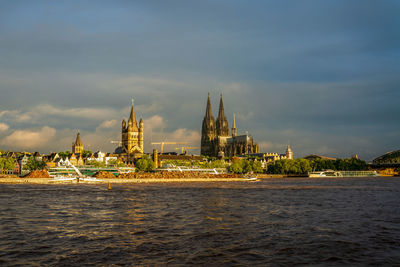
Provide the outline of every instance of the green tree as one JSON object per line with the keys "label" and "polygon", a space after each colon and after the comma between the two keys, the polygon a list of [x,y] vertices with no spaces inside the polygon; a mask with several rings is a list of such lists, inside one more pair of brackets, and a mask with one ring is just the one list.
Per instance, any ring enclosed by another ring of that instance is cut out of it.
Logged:
{"label": "green tree", "polygon": [[135,163],[136,170],[145,172],[149,172],[154,170],[154,163],[152,159],[147,155],[144,155],[142,158],[138,159]]}
{"label": "green tree", "polygon": [[225,161],[223,160],[216,160],[209,162],[207,165],[208,168],[225,168]]}
{"label": "green tree", "polygon": [[64,160],[72,153],[70,151],[66,151],[64,152],[60,152],[58,153],[60,157]]}
{"label": "green tree", "polygon": [[301,173],[304,174],[305,174],[312,171],[312,169],[311,165],[309,161],[305,159],[296,159],[299,164],[299,168]]}
{"label": "green tree", "polygon": [[82,154],[83,159],[84,158],[88,158],[87,157],[92,154],[92,151],[90,150],[84,150]]}
{"label": "green tree", "polygon": [[110,166],[121,167],[125,167],[125,164],[121,161],[117,159],[112,159],[110,160],[109,160],[107,165]]}
{"label": "green tree", "polygon": [[42,170],[46,168],[46,163],[42,161],[39,161],[34,158],[30,158],[29,160],[28,158],[27,164],[23,167],[26,169],[31,171],[36,170]]}
{"label": "green tree", "polygon": [[234,159],[228,169],[229,172],[235,173],[239,174],[237,173],[243,173],[243,167],[242,160],[236,159],[235,160]]}
{"label": "green tree", "polygon": [[4,170],[3,171],[7,170],[11,170],[15,169],[15,164],[13,158],[9,157],[7,158],[0,158],[0,170]]}
{"label": "green tree", "polygon": [[253,163],[249,160],[242,160],[243,172],[243,173],[247,173],[253,171],[252,164]]}
{"label": "green tree", "polygon": [[258,173],[262,173],[263,171],[262,165],[261,161],[257,161],[259,160],[255,161],[254,161],[252,165],[252,168],[253,172]]}
{"label": "green tree", "polygon": [[[308,160],[304,159],[297,159],[293,160],[285,159],[283,160],[278,160],[273,163],[268,165],[267,172],[267,173],[274,174],[294,174],[296,175],[305,174],[311,171],[312,171],[312,166]],[[313,163],[314,167],[319,168],[325,163],[323,162],[318,162],[320,161]]]}
{"label": "green tree", "polygon": [[105,167],[105,163],[102,161],[92,160],[88,160],[86,163],[86,164],[97,168],[101,168]]}

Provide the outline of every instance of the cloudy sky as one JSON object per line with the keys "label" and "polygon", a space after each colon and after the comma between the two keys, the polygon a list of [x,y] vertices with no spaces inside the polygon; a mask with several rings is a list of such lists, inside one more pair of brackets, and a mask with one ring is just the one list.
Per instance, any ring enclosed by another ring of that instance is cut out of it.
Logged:
{"label": "cloudy sky", "polygon": [[[237,114],[238,133],[249,132],[260,145],[262,151],[282,153],[289,142],[293,146],[296,158],[313,153],[347,158],[356,152],[363,159],[370,160],[388,151],[399,149],[400,123],[400,74],[400,1],[349,0],[257,1],[236,0],[172,1],[37,1],[0,1],[0,149],[21,150],[46,152],[69,150],[79,130],[86,148],[112,152],[115,146],[109,142],[120,139],[121,120],[128,117],[131,98],[135,98],[136,118],[143,118],[145,129],[145,150],[151,152],[150,141],[187,141],[192,146],[199,146],[201,126],[208,91],[212,97],[213,113],[216,118],[220,92],[224,97],[225,111],[231,126],[233,111]],[[175,145],[165,149],[175,150]]]}

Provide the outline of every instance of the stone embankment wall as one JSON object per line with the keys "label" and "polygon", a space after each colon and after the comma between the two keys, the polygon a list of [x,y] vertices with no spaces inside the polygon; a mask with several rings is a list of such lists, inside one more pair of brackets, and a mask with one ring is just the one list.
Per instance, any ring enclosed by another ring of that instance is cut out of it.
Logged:
{"label": "stone embankment wall", "polygon": [[0,178],[17,178],[19,177],[15,175],[5,174],[0,174]]}
{"label": "stone embankment wall", "polygon": [[[139,172],[125,173],[118,175],[117,178],[130,179],[135,179],[133,178],[140,179],[148,178],[161,179],[185,178],[240,178],[242,175],[234,174],[213,174],[201,172],[186,171],[184,172],[171,172],[164,171],[160,172],[155,172],[143,173]],[[112,173],[102,171],[95,174],[95,178],[116,178]]]}
{"label": "stone embankment wall", "polygon": [[51,178],[47,170],[35,170],[24,176],[22,177],[27,178]]}

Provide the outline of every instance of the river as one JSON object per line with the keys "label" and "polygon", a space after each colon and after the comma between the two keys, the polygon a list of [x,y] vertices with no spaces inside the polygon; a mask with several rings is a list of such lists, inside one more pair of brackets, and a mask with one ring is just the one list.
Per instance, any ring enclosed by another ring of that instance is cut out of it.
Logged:
{"label": "river", "polygon": [[110,191],[105,184],[42,185],[24,184],[0,184],[0,266],[83,266],[88,265],[109,266],[152,265],[267,266],[290,266],[294,265],[321,266],[331,266],[400,265],[400,178],[355,178],[319,179],[293,178],[289,179],[266,179],[259,182],[211,182],[140,184],[115,184]]}

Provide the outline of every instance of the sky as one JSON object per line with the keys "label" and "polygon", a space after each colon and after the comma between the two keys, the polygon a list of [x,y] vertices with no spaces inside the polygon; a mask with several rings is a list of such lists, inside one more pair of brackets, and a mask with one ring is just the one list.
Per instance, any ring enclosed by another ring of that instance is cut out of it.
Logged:
{"label": "sky", "polygon": [[[112,152],[116,145],[110,142],[121,140],[121,120],[129,117],[130,104],[133,96],[137,119],[143,118],[145,131],[145,152],[151,152],[153,147],[150,143],[160,141],[183,141],[194,147],[200,147],[201,126],[205,111],[208,91],[210,94],[214,117],[218,115],[219,94],[223,94],[225,112],[231,128],[234,112],[239,134],[249,133],[259,145],[262,152],[284,153],[287,144],[291,145],[296,158],[314,154],[343,158],[358,154],[363,160],[371,160],[386,152],[399,149],[400,75],[400,1],[355,0],[251,1],[240,0],[100,1],[53,1],[8,0],[0,2],[0,149],[6,150],[51,152],[69,150],[79,131],[86,149]],[[174,151],[179,145],[165,146],[165,151]]]}

